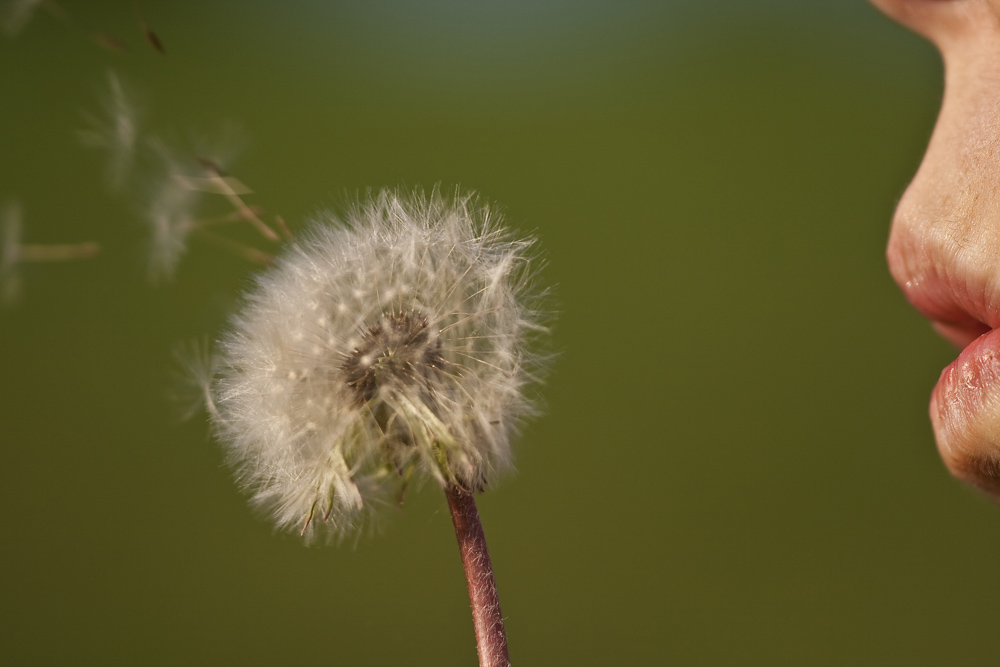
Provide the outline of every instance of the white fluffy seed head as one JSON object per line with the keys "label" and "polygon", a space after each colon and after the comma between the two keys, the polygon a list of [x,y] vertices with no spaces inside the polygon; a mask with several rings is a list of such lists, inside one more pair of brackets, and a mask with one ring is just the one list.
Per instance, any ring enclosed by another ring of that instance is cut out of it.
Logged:
{"label": "white fluffy seed head", "polygon": [[310,539],[322,533],[336,538],[357,528],[378,499],[401,494],[411,479],[424,477],[478,491],[488,486],[511,465],[510,439],[523,419],[536,411],[528,395],[545,363],[536,346],[544,332],[544,291],[537,287],[534,239],[517,239],[502,228],[494,212],[467,193],[445,198],[436,190],[429,195],[382,192],[355,205],[342,220],[326,214],[260,278],[221,344],[217,377],[211,391],[214,424],[241,481],[281,527],[300,531]]}

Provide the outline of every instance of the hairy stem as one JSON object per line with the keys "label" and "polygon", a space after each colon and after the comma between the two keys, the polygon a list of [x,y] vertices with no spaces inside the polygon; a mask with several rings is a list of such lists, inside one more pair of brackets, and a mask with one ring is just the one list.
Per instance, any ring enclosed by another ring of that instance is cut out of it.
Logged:
{"label": "hairy stem", "polygon": [[480,667],[510,667],[502,616],[493,571],[480,518],[472,495],[455,485],[450,485],[445,489],[455,529],[467,581],[478,649]]}

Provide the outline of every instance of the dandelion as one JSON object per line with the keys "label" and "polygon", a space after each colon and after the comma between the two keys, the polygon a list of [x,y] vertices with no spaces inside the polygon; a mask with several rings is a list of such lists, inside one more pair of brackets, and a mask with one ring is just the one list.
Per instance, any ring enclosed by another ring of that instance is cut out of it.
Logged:
{"label": "dandelion", "polygon": [[294,241],[273,269],[261,276],[221,343],[217,375],[211,389],[215,428],[241,483],[253,494],[253,503],[269,511],[279,528],[296,530],[309,541],[321,535],[336,538],[357,530],[380,499],[401,495],[412,481],[431,478],[446,490],[465,563],[481,655],[493,656],[485,664],[505,664],[506,648],[489,558],[471,494],[491,486],[512,464],[510,438],[537,409],[527,393],[538,380],[545,358],[535,348],[544,332],[544,291],[537,287],[534,239],[518,239],[502,228],[495,212],[466,193],[447,198],[436,191],[403,195],[385,191],[355,205],[343,220],[324,215],[305,238]]}
{"label": "dandelion", "polygon": [[14,305],[20,296],[21,286],[21,265],[30,262],[48,262],[90,258],[99,252],[100,246],[93,242],[74,244],[24,244],[21,240],[23,223],[20,205],[16,202],[8,202],[0,213],[0,304],[7,306]]}

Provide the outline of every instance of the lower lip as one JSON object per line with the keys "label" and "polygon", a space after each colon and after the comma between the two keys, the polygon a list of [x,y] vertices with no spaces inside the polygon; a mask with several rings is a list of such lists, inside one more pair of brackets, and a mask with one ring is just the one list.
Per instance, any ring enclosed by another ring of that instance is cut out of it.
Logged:
{"label": "lower lip", "polygon": [[931,397],[930,414],[939,446],[946,461],[956,462],[966,455],[979,454],[984,446],[1000,450],[1000,330],[992,330],[980,336],[967,345],[955,360],[944,369]]}

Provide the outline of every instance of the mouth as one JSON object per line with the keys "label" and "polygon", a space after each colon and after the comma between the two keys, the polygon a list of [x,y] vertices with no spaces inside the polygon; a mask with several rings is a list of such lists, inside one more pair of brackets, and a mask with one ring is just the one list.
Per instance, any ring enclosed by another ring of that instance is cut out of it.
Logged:
{"label": "mouth", "polygon": [[960,350],[956,358],[944,368],[931,394],[929,412],[939,453],[952,475],[984,490],[1000,501],[1000,284],[989,278],[988,264],[967,256],[960,259],[956,268],[955,258],[927,252],[929,247],[940,249],[940,244],[914,243],[912,238],[902,240],[897,237],[895,244],[890,243],[889,262],[894,276],[910,303],[932,322],[936,331]]}

